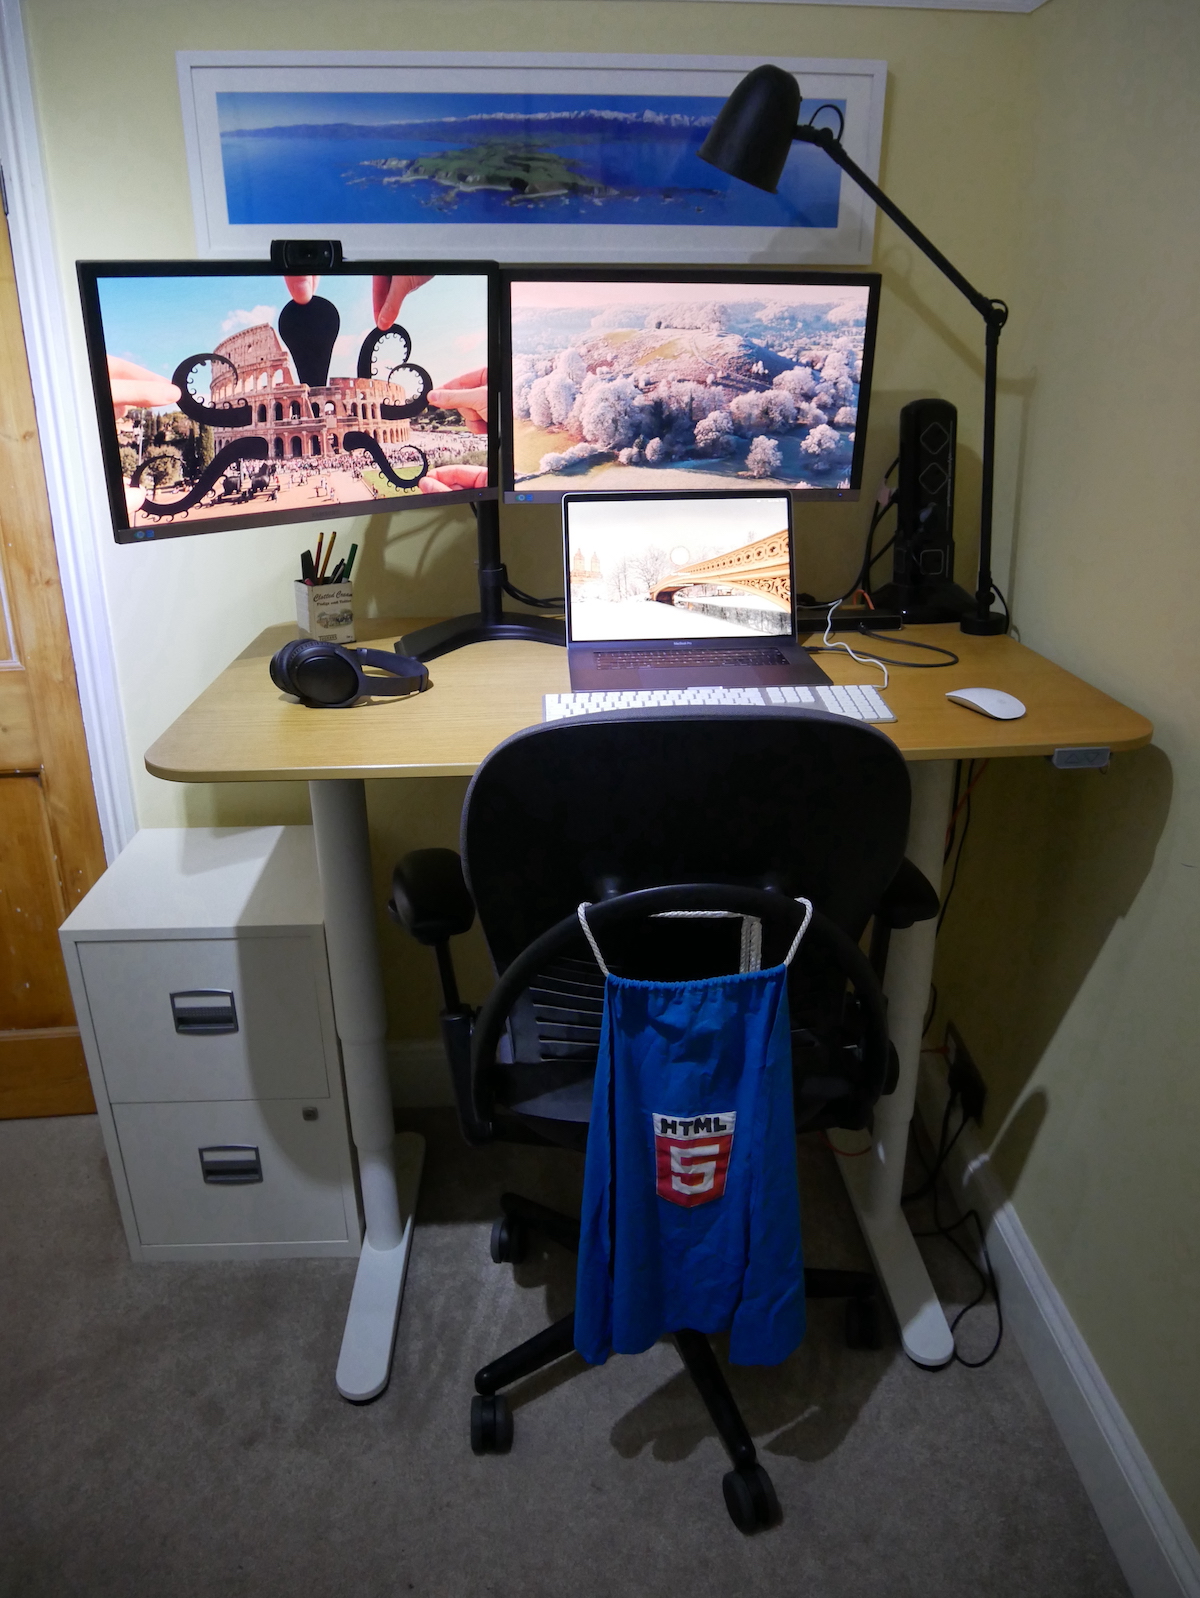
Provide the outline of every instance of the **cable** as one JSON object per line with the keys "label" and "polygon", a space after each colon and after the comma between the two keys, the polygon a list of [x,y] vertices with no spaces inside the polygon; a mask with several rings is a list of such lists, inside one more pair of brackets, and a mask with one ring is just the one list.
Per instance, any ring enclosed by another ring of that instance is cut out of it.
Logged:
{"label": "cable", "polygon": [[816,107],[809,119],[807,126],[814,127],[815,119],[824,110],[832,111],[838,118],[840,124],[836,138],[840,144],[844,135],[845,119],[841,108],[831,103],[824,103]]}
{"label": "cable", "polygon": [[926,1179],[915,1189],[901,1196],[901,1205],[913,1203],[927,1196],[932,1192],[950,1154],[970,1119],[963,1111],[959,1124],[952,1137],[947,1140],[951,1112],[958,1101],[958,1093],[953,1091],[947,1099],[939,1137],[938,1148],[932,1168],[926,1167]]}
{"label": "cable", "polygon": [[952,796],[951,814],[946,829],[944,842],[943,863],[943,868],[949,859],[954,845],[957,818],[960,808],[958,803],[961,781],[962,767],[963,763],[961,759],[955,762],[953,789]]}
{"label": "cable", "polygon": [[970,780],[974,761],[970,761],[968,768],[968,788],[959,806],[966,806],[961,836],[956,854],[950,883],[940,909],[934,936],[940,933],[956,884],[971,820],[971,793],[975,784]]}
{"label": "cable", "polygon": [[832,624],[833,612],[842,601],[840,598],[828,605],[828,614],[821,646],[805,646],[809,653],[844,651],[858,662],[878,665],[883,672],[883,689],[889,686],[889,674],[887,664],[875,657],[858,653],[848,644],[842,641],[831,642],[830,635]]}
{"label": "cable", "polygon": [[[944,1112],[938,1148],[932,1169],[926,1164],[918,1143],[914,1142],[914,1148],[926,1172],[926,1180],[913,1192],[902,1197],[902,1204],[912,1202],[932,1192],[934,1229],[912,1233],[915,1238],[925,1239],[940,1238],[950,1243],[969,1266],[979,1280],[979,1291],[955,1316],[949,1326],[952,1338],[963,1319],[982,1303],[990,1291],[996,1311],[997,1329],[992,1346],[980,1360],[965,1359],[955,1343],[953,1360],[969,1369],[980,1369],[996,1357],[1003,1339],[1004,1322],[997,1282],[987,1246],[985,1230],[977,1210],[973,1208],[961,1213],[956,1221],[943,1222],[940,1215],[940,1193],[938,1182],[948,1157],[969,1119],[964,1113],[952,1138],[947,1141],[950,1112],[957,1101],[957,1093],[951,1093]],[[975,1223],[983,1269],[953,1234],[969,1222]]]}
{"label": "cable", "polygon": [[529,595],[509,582],[506,575],[502,581],[502,588],[511,598],[536,609],[565,609],[565,597],[537,598]]}
{"label": "cable", "polygon": [[[942,647],[911,640],[892,634],[882,634],[874,632],[859,624],[857,630],[861,636],[887,643],[894,643],[900,646],[946,655],[947,659],[929,663],[889,659],[888,664],[910,667],[910,669],[942,669],[959,663],[959,656],[952,651]],[[878,659],[883,659],[888,657],[870,657]]]}
{"label": "cable", "polygon": [[1011,616],[1008,603],[1004,594],[997,584],[993,582],[992,587],[996,595],[1000,600],[1004,608],[1006,625],[1006,631],[1011,628]]}

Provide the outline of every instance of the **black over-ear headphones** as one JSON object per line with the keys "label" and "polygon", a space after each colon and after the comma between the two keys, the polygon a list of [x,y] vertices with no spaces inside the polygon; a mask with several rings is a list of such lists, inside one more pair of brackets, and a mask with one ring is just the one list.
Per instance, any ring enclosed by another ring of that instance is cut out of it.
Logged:
{"label": "black over-ear headphones", "polygon": [[[415,657],[366,648],[352,649],[317,639],[299,639],[288,642],[273,656],[269,667],[272,680],[281,691],[294,696],[309,708],[348,708],[361,697],[379,695],[405,695],[426,690],[431,684],[426,666]],[[390,674],[385,677],[365,674],[363,664]]]}

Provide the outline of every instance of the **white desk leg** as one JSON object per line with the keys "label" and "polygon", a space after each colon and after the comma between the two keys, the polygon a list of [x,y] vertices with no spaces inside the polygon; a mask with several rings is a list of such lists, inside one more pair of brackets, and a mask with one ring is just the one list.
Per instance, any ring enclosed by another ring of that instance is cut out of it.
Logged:
{"label": "white desk leg", "polygon": [[387,1386],[412,1236],[414,1215],[424,1153],[424,1140],[415,1134],[395,1135],[385,1047],[386,1016],[377,942],[364,782],[337,779],[310,782],[309,787],[322,893],[336,1025],[341,1044],[352,1133],[358,1154],[366,1230],[336,1372],[337,1390],[348,1400],[362,1402],[377,1396]]}
{"label": "white desk leg", "polygon": [[[875,1107],[875,1142],[871,1156],[838,1161],[874,1262],[898,1323],[904,1350],[915,1363],[928,1367],[941,1367],[953,1357],[953,1337],[900,1204],[909,1126],[913,1114],[923,1026],[934,962],[936,919],[893,934],[889,951],[886,985],[890,1033],[900,1058],[898,1087]],[[953,766],[951,762],[915,762],[910,765],[912,808],[907,856],[937,888],[941,879],[945,831],[949,813]]]}

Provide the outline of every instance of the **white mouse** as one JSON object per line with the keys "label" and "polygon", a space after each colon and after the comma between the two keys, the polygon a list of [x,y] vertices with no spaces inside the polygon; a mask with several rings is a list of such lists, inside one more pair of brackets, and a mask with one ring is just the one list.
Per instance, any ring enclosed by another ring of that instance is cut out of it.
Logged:
{"label": "white mouse", "polygon": [[1006,720],[1018,719],[1027,712],[1023,703],[1012,695],[996,689],[978,687],[959,689],[947,692],[946,698],[993,719]]}

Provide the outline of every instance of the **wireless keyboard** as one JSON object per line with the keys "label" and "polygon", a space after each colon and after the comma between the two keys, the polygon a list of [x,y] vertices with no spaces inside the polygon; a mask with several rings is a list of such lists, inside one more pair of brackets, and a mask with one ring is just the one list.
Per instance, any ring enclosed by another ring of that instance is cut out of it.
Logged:
{"label": "wireless keyboard", "polygon": [[896,718],[874,687],[868,685],[840,686],[803,687],[799,686],[723,688],[715,687],[651,690],[593,691],[544,695],[544,721],[548,722],[617,710],[643,710],[678,707],[767,706],[807,707],[867,722],[893,722]]}

